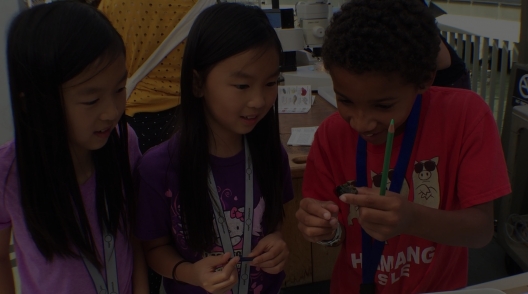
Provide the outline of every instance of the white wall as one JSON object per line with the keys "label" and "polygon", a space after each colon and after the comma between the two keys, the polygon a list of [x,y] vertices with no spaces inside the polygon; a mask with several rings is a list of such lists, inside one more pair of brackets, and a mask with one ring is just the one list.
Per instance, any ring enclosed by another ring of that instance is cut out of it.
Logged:
{"label": "white wall", "polygon": [[19,2],[16,0],[0,0],[0,145],[13,138],[13,128],[10,103],[7,70],[7,65],[5,52],[6,48],[7,29],[10,22],[13,17],[19,10]]}

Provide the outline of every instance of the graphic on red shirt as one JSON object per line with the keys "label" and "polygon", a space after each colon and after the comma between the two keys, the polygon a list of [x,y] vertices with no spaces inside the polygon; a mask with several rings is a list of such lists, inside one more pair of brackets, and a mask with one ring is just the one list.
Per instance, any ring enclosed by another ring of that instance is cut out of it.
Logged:
{"label": "graphic on red shirt", "polygon": [[419,161],[415,161],[413,174],[414,194],[414,202],[427,207],[438,209],[440,202],[440,193],[438,173],[439,174],[437,167],[438,165],[438,156],[431,159]]}
{"label": "graphic on red shirt", "polygon": [[[377,268],[378,272],[376,277],[379,284],[384,286],[394,284],[398,282],[406,277],[410,277],[410,273],[411,265],[430,264],[433,260],[435,252],[435,247],[431,246],[424,247],[416,246],[408,246],[405,250],[388,255],[384,254],[380,257],[380,262]],[[352,267],[355,269],[362,269],[362,254],[351,253],[351,257]]]}
{"label": "graphic on red shirt", "polygon": [[[380,187],[382,175],[381,172],[377,173],[371,170],[372,187]],[[404,177],[404,179],[401,190],[399,194],[404,195],[409,195],[409,185],[406,179]],[[389,190],[391,185],[394,171],[394,169],[389,169],[388,175],[388,179],[386,187],[388,191]]]}

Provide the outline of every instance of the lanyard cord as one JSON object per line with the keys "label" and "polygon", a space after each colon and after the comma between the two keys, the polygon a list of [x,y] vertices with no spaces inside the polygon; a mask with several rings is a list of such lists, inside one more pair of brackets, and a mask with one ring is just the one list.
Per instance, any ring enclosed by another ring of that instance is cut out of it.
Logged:
{"label": "lanyard cord", "polygon": [[[396,193],[400,193],[412,152],[419,122],[422,96],[417,95],[407,122],[402,144],[392,178],[389,190]],[[362,283],[360,287],[360,294],[375,293],[375,284],[374,282],[376,270],[380,261],[384,246],[384,242],[373,239],[362,227]],[[357,146],[356,167],[357,187],[368,187],[367,176],[367,142],[359,136]]]}
{"label": "lanyard cord", "polygon": [[[252,228],[253,214],[253,175],[252,160],[249,148],[247,143],[247,139],[244,136],[245,160],[245,199],[244,222],[243,247],[242,256],[247,256],[251,251]],[[235,256],[231,240],[230,231],[226,220],[217,188],[211,168],[209,168],[209,189],[211,192],[211,196],[217,229],[224,251],[231,252],[233,257]],[[236,294],[240,293],[241,294],[248,293],[249,284],[250,268],[249,263],[241,263],[241,269],[239,281],[233,288],[233,293]]]}
{"label": "lanyard cord", "polygon": [[96,289],[96,293],[101,294],[119,294],[119,291],[117,275],[117,267],[115,245],[115,239],[113,235],[108,231],[106,225],[103,225],[103,241],[104,257],[106,272],[107,282],[106,284],[103,277],[97,268],[93,263],[89,261],[85,255],[81,254],[85,265],[91,277],[93,282]]}

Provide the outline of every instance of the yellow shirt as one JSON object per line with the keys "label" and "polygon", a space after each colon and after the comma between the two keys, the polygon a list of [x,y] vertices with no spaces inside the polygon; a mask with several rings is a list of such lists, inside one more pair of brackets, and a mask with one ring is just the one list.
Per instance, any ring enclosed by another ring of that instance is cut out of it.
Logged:
{"label": "yellow shirt", "polygon": [[[126,48],[126,60],[129,77],[143,64],[179,22],[194,5],[197,0],[102,0],[98,8],[109,18],[113,25],[123,38]],[[129,98],[126,107],[126,114],[130,116],[140,112],[157,112],[169,109],[180,104],[180,84],[181,66],[185,45],[185,40],[175,48],[148,74],[139,82]]]}

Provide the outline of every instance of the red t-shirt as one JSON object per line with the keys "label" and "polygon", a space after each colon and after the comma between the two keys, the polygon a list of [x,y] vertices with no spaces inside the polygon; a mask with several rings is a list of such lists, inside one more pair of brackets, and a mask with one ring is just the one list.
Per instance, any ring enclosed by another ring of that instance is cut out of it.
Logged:
{"label": "red t-shirt", "polygon": [[[413,150],[400,194],[409,194],[408,199],[417,203],[442,210],[458,210],[485,203],[510,193],[510,186],[504,157],[495,121],[489,108],[477,94],[467,90],[433,87],[423,95],[420,119]],[[346,226],[346,239],[334,268],[331,285],[331,293],[358,293],[361,282],[362,253],[361,244],[361,228],[357,220],[357,212],[338,199],[333,192],[335,187],[356,178],[356,150],[358,134],[336,113],[326,119],[317,130],[310,152],[304,176],[303,196],[326,201],[331,200],[338,204],[340,209],[339,222]],[[401,235],[387,240],[375,277],[377,293],[419,293],[457,289],[467,285],[468,248],[447,246],[409,235]],[[378,176],[382,169],[385,146],[367,144],[368,187],[379,186]],[[394,138],[390,169],[395,166],[402,142],[403,133]]]}

